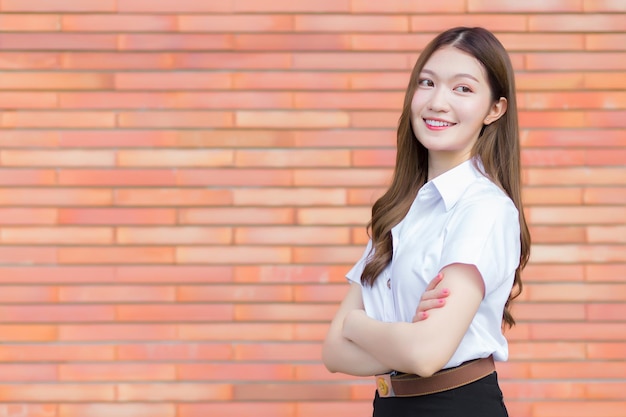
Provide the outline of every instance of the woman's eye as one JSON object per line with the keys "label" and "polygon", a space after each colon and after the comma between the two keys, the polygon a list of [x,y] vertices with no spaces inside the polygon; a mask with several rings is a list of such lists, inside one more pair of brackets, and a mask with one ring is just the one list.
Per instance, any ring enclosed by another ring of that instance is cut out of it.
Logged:
{"label": "woman's eye", "polygon": [[420,85],[418,86],[427,87],[433,87],[434,85],[434,83],[429,79],[420,79],[418,83]]}
{"label": "woman's eye", "polygon": [[455,88],[455,90],[464,93],[471,93],[472,91],[469,87],[465,86],[459,86]]}

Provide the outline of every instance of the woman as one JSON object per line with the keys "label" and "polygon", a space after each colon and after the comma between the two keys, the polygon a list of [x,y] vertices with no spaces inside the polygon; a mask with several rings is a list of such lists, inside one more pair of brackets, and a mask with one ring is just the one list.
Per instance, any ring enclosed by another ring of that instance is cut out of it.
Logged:
{"label": "woman", "polygon": [[397,133],[397,156],[393,180],[387,192],[374,204],[369,228],[371,237],[363,256],[347,274],[351,285],[329,329],[323,348],[323,361],[330,371],[362,376],[376,375],[377,388],[374,401],[374,417],[431,416],[507,416],[492,360],[508,359],[507,343],[502,333],[502,324],[514,325],[508,303],[521,292],[520,273],[529,258],[530,238],[521,205],[519,139],[513,70],[507,53],[498,40],[486,29],[458,27],[441,33],[422,51],[411,74]]}

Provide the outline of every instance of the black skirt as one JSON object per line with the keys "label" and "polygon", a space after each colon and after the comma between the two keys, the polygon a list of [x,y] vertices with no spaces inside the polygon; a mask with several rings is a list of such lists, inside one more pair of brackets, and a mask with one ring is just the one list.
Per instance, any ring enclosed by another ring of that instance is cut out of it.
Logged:
{"label": "black skirt", "polygon": [[376,393],[373,404],[374,408],[373,417],[509,417],[503,401],[503,396],[499,386],[496,371],[488,376],[466,385],[446,391],[421,396],[409,397],[398,397],[382,398]]}

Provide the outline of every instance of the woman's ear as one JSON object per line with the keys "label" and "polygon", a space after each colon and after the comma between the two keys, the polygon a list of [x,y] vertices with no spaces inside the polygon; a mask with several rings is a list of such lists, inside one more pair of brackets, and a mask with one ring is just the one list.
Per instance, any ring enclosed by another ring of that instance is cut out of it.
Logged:
{"label": "woman's ear", "polygon": [[484,120],[484,125],[488,125],[498,120],[501,116],[505,114],[507,109],[507,99],[503,97],[499,97],[501,98],[493,104],[488,114]]}

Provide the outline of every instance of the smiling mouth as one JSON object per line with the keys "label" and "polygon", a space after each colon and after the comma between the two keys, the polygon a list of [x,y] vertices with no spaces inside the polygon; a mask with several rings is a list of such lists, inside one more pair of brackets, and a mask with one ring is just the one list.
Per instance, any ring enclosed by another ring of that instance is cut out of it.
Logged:
{"label": "smiling mouth", "polygon": [[449,127],[455,125],[455,123],[452,123],[439,120],[427,119],[423,119],[427,126],[439,128],[444,127]]}

